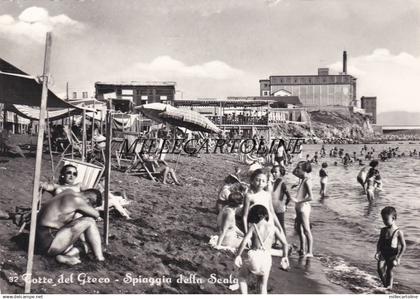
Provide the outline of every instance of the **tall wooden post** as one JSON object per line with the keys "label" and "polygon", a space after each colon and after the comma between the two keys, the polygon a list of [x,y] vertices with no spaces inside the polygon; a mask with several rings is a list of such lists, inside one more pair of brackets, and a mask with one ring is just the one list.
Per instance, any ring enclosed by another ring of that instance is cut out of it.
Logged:
{"label": "tall wooden post", "polygon": [[105,160],[105,184],[104,207],[104,240],[106,247],[109,243],[109,198],[110,186],[111,164],[111,151],[112,129],[112,100],[110,99],[108,104],[108,108],[106,120],[106,137]]}
{"label": "tall wooden post", "polygon": [[36,157],[35,166],[34,181],[32,201],[31,222],[29,240],[28,254],[27,269],[26,273],[28,278],[25,282],[25,293],[30,293],[34,252],[34,251],[37,217],[38,203],[40,195],[40,181],[42,158],[43,142],[45,126],[46,109],[47,105],[48,89],[48,79],[50,63],[51,45],[52,43],[51,32],[48,32],[46,36],[46,44],[44,60],[43,79],[42,95],[41,100],[39,122]]}
{"label": "tall wooden post", "polygon": [[[83,109],[82,120],[82,161],[85,161],[86,157],[86,145],[87,141],[86,130],[86,111],[87,110]],[[84,106],[83,108],[85,108]]]}

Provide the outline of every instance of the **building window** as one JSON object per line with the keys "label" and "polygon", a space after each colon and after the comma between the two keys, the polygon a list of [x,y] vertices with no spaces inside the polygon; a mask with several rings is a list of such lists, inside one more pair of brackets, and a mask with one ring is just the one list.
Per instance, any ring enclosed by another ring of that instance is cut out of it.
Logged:
{"label": "building window", "polygon": [[160,100],[162,101],[166,101],[167,100],[167,96],[166,95],[162,95],[161,97],[160,95]]}
{"label": "building window", "polygon": [[263,96],[269,96],[269,91],[263,91]]}
{"label": "building window", "polygon": [[123,94],[121,95],[133,95],[133,90],[131,89],[122,89],[121,93]]}
{"label": "building window", "polygon": [[145,100],[147,101],[148,100],[148,96],[146,95],[142,95],[141,98],[142,101]]}

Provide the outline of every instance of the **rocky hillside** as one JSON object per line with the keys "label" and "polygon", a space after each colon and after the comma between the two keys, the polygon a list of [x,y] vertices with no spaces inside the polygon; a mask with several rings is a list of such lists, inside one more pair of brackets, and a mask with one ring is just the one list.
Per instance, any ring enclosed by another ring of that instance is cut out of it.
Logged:
{"label": "rocky hillside", "polygon": [[281,124],[275,126],[274,131],[275,136],[292,136],[326,140],[331,139],[341,139],[358,141],[371,139],[374,135],[372,128],[368,120],[360,113],[353,113],[349,111],[317,111],[309,112],[310,120],[308,124],[301,125],[296,123]]}

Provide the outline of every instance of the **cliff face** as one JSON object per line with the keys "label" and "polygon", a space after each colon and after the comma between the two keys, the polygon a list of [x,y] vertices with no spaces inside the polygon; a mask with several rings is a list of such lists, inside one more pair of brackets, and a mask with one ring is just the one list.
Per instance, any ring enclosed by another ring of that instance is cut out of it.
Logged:
{"label": "cliff face", "polygon": [[275,136],[289,136],[302,137],[326,140],[331,139],[364,140],[368,140],[374,136],[372,128],[368,119],[363,115],[359,113],[353,113],[347,110],[341,111],[315,111],[309,112],[310,120],[307,124],[303,125],[297,124],[281,124],[274,126],[273,131]]}

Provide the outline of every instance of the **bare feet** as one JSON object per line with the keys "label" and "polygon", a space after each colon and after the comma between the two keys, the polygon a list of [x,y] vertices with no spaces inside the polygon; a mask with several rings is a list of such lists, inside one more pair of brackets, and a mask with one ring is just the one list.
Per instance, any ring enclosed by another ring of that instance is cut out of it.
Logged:
{"label": "bare feet", "polygon": [[57,255],[56,257],[56,261],[63,264],[71,265],[75,265],[81,263],[81,260],[79,258],[71,256],[63,255]]}

